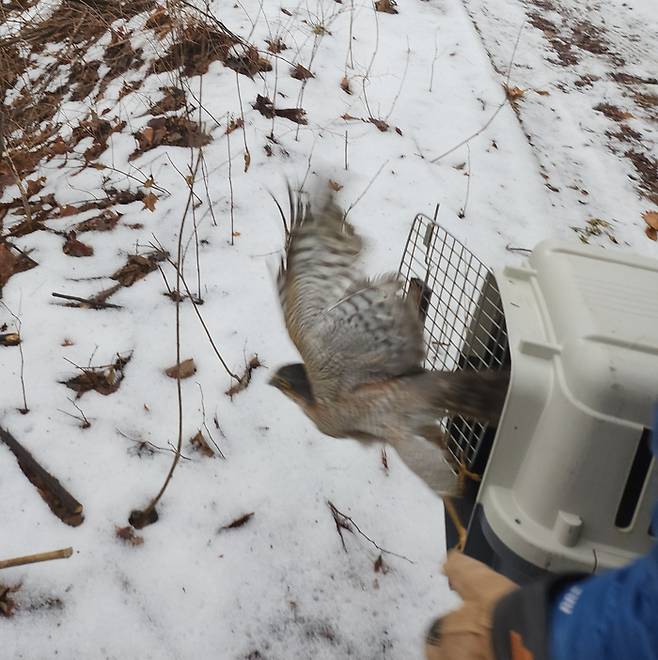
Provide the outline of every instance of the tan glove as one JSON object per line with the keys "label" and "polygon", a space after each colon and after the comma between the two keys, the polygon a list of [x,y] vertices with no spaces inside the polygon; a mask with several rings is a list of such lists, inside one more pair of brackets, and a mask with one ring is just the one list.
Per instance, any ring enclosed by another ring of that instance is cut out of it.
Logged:
{"label": "tan glove", "polygon": [[428,632],[426,643],[426,660],[495,660],[491,638],[492,616],[495,605],[502,597],[517,587],[515,583],[492,570],[482,563],[455,550],[449,552],[443,570],[449,580],[451,588],[459,594],[465,603],[460,608],[435,621]]}

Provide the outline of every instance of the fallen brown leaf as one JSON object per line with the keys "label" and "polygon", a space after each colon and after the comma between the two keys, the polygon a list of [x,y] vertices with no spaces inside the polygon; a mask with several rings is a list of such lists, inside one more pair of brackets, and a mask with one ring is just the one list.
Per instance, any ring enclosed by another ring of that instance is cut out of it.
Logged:
{"label": "fallen brown leaf", "polygon": [[658,232],[655,228],[651,227],[646,227],[645,229],[645,233],[650,240],[657,241],[658,239]]}
{"label": "fallen brown leaf", "polygon": [[398,14],[398,10],[396,9],[397,3],[393,0],[377,0],[374,2],[375,10],[379,12],[387,13],[392,14]]}
{"label": "fallen brown leaf", "polygon": [[233,529],[241,527],[248,523],[255,514],[253,512],[249,512],[237,518],[231,522],[219,528],[218,533],[224,530]]}
{"label": "fallen brown leaf", "polygon": [[505,84],[503,86],[505,90],[507,98],[511,101],[514,101],[518,99],[523,97],[525,93],[525,90],[517,86],[511,87]]}
{"label": "fallen brown leaf", "polygon": [[307,68],[300,64],[297,64],[292,68],[290,76],[298,80],[306,80],[315,77],[313,73]]}
{"label": "fallen brown leaf", "polygon": [[226,134],[229,134],[239,128],[242,128],[244,124],[242,118],[236,118],[230,120],[227,127],[225,131]]}
{"label": "fallen brown leaf", "polygon": [[94,251],[92,247],[77,240],[75,231],[71,231],[67,236],[66,242],[64,243],[63,248],[64,253],[73,257],[88,257],[93,255]]}
{"label": "fallen brown leaf", "polygon": [[12,333],[0,334],[0,346],[16,346],[21,343],[21,339],[19,333],[13,332]]}
{"label": "fallen brown leaf", "polygon": [[129,526],[124,527],[116,527],[116,533],[115,531],[117,537],[133,546],[138,546],[144,544],[144,538],[135,534],[133,527]]}
{"label": "fallen brown leaf", "polygon": [[186,99],[184,90],[174,86],[165,86],[160,88],[160,90],[164,95],[162,99],[151,106],[148,113],[152,115],[160,115],[167,112],[171,112],[184,108]]}
{"label": "fallen brown leaf", "polygon": [[343,189],[343,185],[331,179],[328,181],[328,185],[330,189],[336,192],[341,191],[339,190]]}
{"label": "fallen brown leaf", "polygon": [[251,105],[264,116],[271,119],[275,116],[282,117],[299,124],[307,125],[306,111],[302,108],[275,108],[273,103],[268,97],[258,94],[256,102]]}
{"label": "fallen brown leaf", "polygon": [[156,211],[155,210],[155,205],[159,198],[152,192],[147,193],[142,200],[143,204],[143,208],[147,209],[152,212]]}
{"label": "fallen brown leaf", "polygon": [[184,117],[160,116],[151,119],[143,129],[134,135],[139,147],[129,156],[129,160],[133,160],[145,152],[162,145],[197,148],[208,144],[212,138],[200,128],[198,124]]}
{"label": "fallen brown leaf", "polygon": [[257,354],[251,358],[246,367],[245,371],[238,382],[230,387],[225,393],[225,394],[231,398],[245,389],[249,384],[254,370],[262,366]]}
{"label": "fallen brown leaf", "polygon": [[37,179],[31,180],[27,180],[26,184],[26,194],[28,198],[31,197],[41,191],[45,184],[46,178],[42,176]]}
{"label": "fallen brown leaf", "polygon": [[343,91],[351,96],[352,92],[349,80],[347,76],[343,76],[343,77],[340,82],[340,86]]}
{"label": "fallen brown leaf", "polygon": [[642,216],[648,226],[654,230],[658,230],[658,211],[648,210],[644,212],[643,211]]}
{"label": "fallen brown leaf", "polygon": [[273,40],[267,39],[265,41],[267,45],[267,50],[272,53],[279,53],[288,48],[286,44],[279,38]]}
{"label": "fallen brown leaf", "polygon": [[77,233],[82,233],[90,231],[100,231],[100,232],[113,230],[119,221],[120,215],[114,211],[106,209],[98,215],[81,222],[75,225],[74,230]]}
{"label": "fallen brown leaf", "polygon": [[123,286],[128,288],[158,268],[158,263],[163,261],[167,258],[167,254],[161,251],[157,250],[150,253],[142,255],[129,255],[127,264],[111,275],[111,279],[119,282]]}
{"label": "fallen brown leaf", "polygon": [[212,458],[216,455],[215,454],[206,441],[201,431],[198,431],[196,435],[192,438],[191,438],[190,442],[195,450],[207,457]]}
{"label": "fallen brown leaf", "polygon": [[58,136],[48,149],[49,155],[62,155],[68,152],[69,148],[68,144],[65,142],[61,136]]}
{"label": "fallen brown leaf", "polygon": [[38,264],[25,254],[21,252],[15,255],[16,249],[4,242],[0,242],[0,292],[11,276],[17,273],[25,271],[34,267]]}
{"label": "fallen brown leaf", "polygon": [[4,584],[0,583],[0,616],[9,617],[13,615],[16,606],[15,601],[11,598],[11,594],[17,592],[22,586],[20,583],[13,586],[8,586]]}
{"label": "fallen brown leaf", "polygon": [[593,107],[594,110],[603,114],[610,119],[617,122],[621,122],[629,118],[633,118],[633,114],[609,103],[600,103]]}
{"label": "fallen brown leaf", "polygon": [[117,391],[124,377],[124,373],[125,367],[131,359],[131,353],[126,356],[117,356],[116,360],[110,365],[98,367],[92,367],[80,368],[81,373],[65,381],[59,381],[69,388],[77,392],[76,398],[80,398],[85,393],[92,390],[97,392],[102,395],[107,396]]}
{"label": "fallen brown leaf", "polygon": [[185,379],[190,377],[195,374],[197,370],[196,365],[193,359],[189,358],[181,362],[181,363],[165,369],[165,374],[169,377],[175,379]]}
{"label": "fallen brown leaf", "polygon": [[382,553],[380,553],[374,563],[374,571],[377,573],[381,572],[383,574],[387,574],[390,570],[388,566],[383,559]]}
{"label": "fallen brown leaf", "polygon": [[368,118],[368,122],[373,124],[374,125],[382,132],[387,132],[389,128],[389,126],[386,121],[385,121],[381,119],[376,119],[372,117]]}
{"label": "fallen brown leaf", "polygon": [[59,209],[58,217],[67,217],[78,213],[79,209],[72,205],[68,204],[61,207]]}

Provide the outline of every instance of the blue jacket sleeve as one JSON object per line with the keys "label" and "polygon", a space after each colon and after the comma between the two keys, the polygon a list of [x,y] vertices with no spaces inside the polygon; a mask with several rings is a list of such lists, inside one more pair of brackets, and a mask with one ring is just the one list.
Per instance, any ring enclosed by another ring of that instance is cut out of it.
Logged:
{"label": "blue jacket sleeve", "polygon": [[[548,632],[549,658],[553,660],[658,660],[658,544],[651,552],[628,566],[570,584],[558,593],[549,612]],[[658,457],[658,408],[653,431],[652,448],[654,456]],[[658,530],[658,507],[654,510],[652,528],[655,534]]]}

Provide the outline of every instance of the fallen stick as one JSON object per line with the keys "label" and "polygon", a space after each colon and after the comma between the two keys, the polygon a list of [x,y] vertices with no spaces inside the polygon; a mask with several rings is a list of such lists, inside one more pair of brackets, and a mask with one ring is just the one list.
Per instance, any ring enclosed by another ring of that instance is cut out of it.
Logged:
{"label": "fallen stick", "polygon": [[21,469],[30,482],[36,487],[40,495],[55,515],[65,523],[71,526],[78,526],[84,521],[83,506],[61,485],[59,481],[41,466],[27,449],[26,449],[7,431],[0,426],[0,438],[15,456]]}
{"label": "fallen stick", "polygon": [[68,547],[63,549],[35,554],[3,560],[0,560],[0,569],[8,568],[40,562],[58,559],[69,558],[73,553],[72,547]]}
{"label": "fallen stick", "polygon": [[121,306],[116,304],[108,303],[102,300],[97,300],[96,297],[86,298],[54,292],[50,294],[56,298],[62,299],[79,303],[78,306],[87,307],[98,310],[103,309],[121,309]]}

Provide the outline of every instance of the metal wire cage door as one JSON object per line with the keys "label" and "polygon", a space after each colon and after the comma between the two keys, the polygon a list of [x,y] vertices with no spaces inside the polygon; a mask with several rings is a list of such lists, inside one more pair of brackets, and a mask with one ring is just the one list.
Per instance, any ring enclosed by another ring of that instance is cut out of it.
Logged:
{"label": "metal wire cage door", "polygon": [[[508,338],[500,296],[493,273],[458,240],[425,214],[418,214],[414,219],[400,265],[399,274],[404,284],[404,295],[412,299],[424,323],[426,347],[425,368],[450,371],[462,369],[501,369],[509,365]],[[460,416],[454,416],[440,420],[446,434],[448,448],[457,465],[463,465],[470,471],[480,473],[484,470],[495,431],[487,426]]]}

